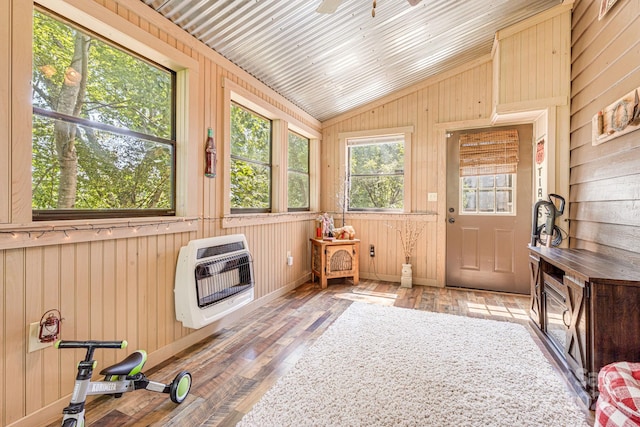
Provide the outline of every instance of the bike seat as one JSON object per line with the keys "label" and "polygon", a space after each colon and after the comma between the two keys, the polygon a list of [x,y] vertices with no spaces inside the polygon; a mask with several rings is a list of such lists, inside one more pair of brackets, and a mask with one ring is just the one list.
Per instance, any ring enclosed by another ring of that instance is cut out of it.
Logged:
{"label": "bike seat", "polygon": [[120,362],[105,368],[99,373],[102,375],[124,375],[131,376],[140,373],[147,359],[147,353],[143,350],[136,350]]}

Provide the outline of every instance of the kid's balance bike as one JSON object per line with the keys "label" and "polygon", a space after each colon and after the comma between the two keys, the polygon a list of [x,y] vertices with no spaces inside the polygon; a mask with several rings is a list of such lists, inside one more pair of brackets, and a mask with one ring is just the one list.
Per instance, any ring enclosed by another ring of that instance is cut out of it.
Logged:
{"label": "kid's balance bike", "polygon": [[90,381],[97,362],[93,358],[93,351],[98,348],[110,348],[121,349],[127,346],[127,341],[61,341],[56,342],[55,346],[60,349],[71,348],[86,348],[86,357],[79,362],[75,384],[69,405],[63,411],[62,427],[83,427],[85,423],[85,404],[87,395],[113,394],[116,398],[121,397],[123,393],[141,389],[169,394],[172,401],[178,404],[183,402],[190,391],[192,379],[191,374],[186,371],[181,371],[169,385],[149,380],[141,371],[147,359],[147,353],[143,350],[138,350],[134,352],[120,362],[103,369],[100,373],[105,378],[101,381]]}

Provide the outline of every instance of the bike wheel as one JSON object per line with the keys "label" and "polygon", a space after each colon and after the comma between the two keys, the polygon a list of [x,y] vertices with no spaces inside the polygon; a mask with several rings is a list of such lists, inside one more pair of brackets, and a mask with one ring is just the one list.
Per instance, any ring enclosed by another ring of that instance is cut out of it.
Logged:
{"label": "bike wheel", "polygon": [[190,390],[191,386],[192,378],[190,372],[184,371],[178,374],[173,381],[170,386],[170,397],[173,402],[179,404],[183,402],[187,396]]}

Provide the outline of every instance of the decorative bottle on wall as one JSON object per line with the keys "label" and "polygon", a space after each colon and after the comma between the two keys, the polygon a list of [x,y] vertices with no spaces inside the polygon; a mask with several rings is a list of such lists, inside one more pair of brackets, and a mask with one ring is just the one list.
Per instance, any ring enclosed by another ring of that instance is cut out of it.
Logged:
{"label": "decorative bottle on wall", "polygon": [[208,128],[208,132],[207,136],[205,154],[205,176],[209,178],[216,178],[216,170],[217,154],[213,132],[212,128]]}

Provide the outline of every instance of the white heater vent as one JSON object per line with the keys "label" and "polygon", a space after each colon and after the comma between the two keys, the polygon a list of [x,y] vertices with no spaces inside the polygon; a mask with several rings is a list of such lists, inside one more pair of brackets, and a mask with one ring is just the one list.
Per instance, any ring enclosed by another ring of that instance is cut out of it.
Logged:
{"label": "white heater vent", "polygon": [[241,234],[232,235],[193,240],[180,249],[176,271],[174,293],[177,320],[181,321],[185,327],[197,329],[215,321],[252,301],[254,296],[253,264],[245,236]]}

